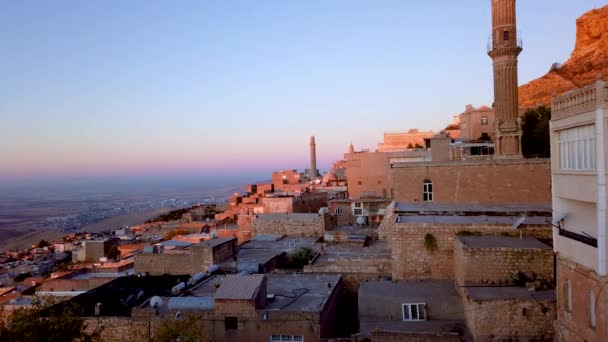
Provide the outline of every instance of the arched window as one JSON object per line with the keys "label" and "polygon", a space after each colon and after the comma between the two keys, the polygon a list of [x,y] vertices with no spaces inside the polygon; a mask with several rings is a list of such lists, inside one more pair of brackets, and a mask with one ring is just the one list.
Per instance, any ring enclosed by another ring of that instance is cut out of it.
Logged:
{"label": "arched window", "polygon": [[430,180],[426,179],[424,180],[423,189],[423,201],[426,202],[432,202],[433,200],[433,194],[432,183]]}
{"label": "arched window", "polygon": [[503,39],[504,41],[508,41],[509,39],[509,31],[504,31],[503,34]]}

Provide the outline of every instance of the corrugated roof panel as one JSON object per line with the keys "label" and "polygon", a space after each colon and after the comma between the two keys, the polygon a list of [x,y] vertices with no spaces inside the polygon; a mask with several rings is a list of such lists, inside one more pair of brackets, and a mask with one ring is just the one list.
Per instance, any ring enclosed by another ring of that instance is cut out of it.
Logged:
{"label": "corrugated roof panel", "polygon": [[226,277],[220,286],[215,296],[215,300],[253,300],[257,290],[261,286],[264,279],[264,275],[258,274],[253,275],[227,275]]}

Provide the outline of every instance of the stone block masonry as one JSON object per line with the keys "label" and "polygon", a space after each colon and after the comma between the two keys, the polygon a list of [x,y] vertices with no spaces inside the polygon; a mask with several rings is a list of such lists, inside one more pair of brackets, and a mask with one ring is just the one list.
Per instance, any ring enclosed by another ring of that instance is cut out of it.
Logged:
{"label": "stone block masonry", "polygon": [[[481,237],[456,237],[454,252],[455,275],[457,284],[461,286],[470,283],[478,283],[504,284],[511,283],[518,272],[535,275],[535,279],[542,279],[553,284],[554,275],[553,260],[554,254],[551,248],[531,238],[520,240],[516,237],[492,236],[483,236]],[[481,240],[485,242],[492,240],[487,246],[476,246],[470,241]],[[513,246],[507,247],[510,242],[513,242]]]}
{"label": "stone block masonry", "polygon": [[[482,235],[499,235],[503,233],[513,233],[511,225],[501,224],[416,224],[400,224],[394,223],[388,230],[386,236],[391,247],[393,263],[393,279],[399,280],[404,279],[455,279],[454,241],[459,232],[466,231]],[[552,232],[551,227],[547,225],[540,225],[536,226],[528,225],[524,233],[537,238],[550,239]],[[432,235],[436,244],[433,248],[425,247],[425,236],[428,234]]]}
{"label": "stone block masonry", "polygon": [[320,215],[315,213],[313,214],[266,214],[258,215],[253,219],[251,224],[252,230],[252,236],[264,234],[281,235],[304,237],[322,237],[326,228],[330,221],[329,215]]}

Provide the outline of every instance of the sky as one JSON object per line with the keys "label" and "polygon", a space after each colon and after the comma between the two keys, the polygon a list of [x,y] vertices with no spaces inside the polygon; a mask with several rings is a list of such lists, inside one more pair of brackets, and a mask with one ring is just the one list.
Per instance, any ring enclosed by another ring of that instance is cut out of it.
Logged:
{"label": "sky", "polygon": [[[342,157],[351,142],[358,148],[375,148],[385,132],[398,132],[412,128],[440,130],[468,105],[492,105],[492,63],[485,50],[491,28],[490,0],[459,0],[407,1],[403,0],[219,1],[33,1],[0,1],[0,182],[8,183],[95,177],[160,179],[164,177],[256,180],[269,178],[272,170],[308,167],[308,136],[316,135],[319,169],[325,170]],[[592,0],[518,1],[518,25],[524,40],[524,50],[519,59],[520,85],[545,74],[553,62],[566,62],[575,44],[575,18],[605,2]]]}

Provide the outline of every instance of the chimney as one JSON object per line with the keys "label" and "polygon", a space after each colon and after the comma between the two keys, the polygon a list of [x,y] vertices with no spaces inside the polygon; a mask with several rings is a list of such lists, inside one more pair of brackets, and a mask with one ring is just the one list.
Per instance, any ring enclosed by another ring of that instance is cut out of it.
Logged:
{"label": "chimney", "polygon": [[314,136],[310,136],[310,168],[309,172],[310,180],[313,181],[317,177],[316,156],[316,147],[315,140]]}

